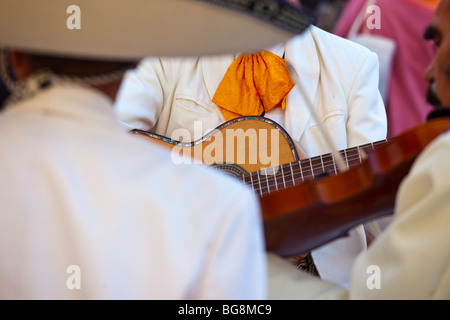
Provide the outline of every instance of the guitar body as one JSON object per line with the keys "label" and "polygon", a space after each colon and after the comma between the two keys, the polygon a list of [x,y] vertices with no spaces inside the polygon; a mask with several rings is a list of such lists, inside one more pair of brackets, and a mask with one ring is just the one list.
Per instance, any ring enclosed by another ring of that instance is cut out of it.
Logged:
{"label": "guitar body", "polygon": [[[200,163],[210,165],[224,172],[236,177],[252,188],[254,192],[260,196],[276,191],[300,184],[309,179],[314,179],[322,176],[339,174],[333,153],[325,154],[310,158],[306,158],[300,147],[292,140],[287,132],[278,124],[272,120],[262,117],[250,116],[248,117],[240,117],[226,122],[199,139],[192,141],[187,141],[176,140],[147,131],[135,129],[133,133],[143,137],[151,142],[159,144],[171,150],[174,155],[173,162]],[[364,151],[373,149],[376,145],[388,143],[385,141],[380,141],[339,151],[348,168],[362,163]],[[186,136],[190,136],[188,130]]]}
{"label": "guitar body", "polygon": [[170,149],[173,153],[186,157],[196,163],[201,163],[214,166],[220,170],[240,178],[243,174],[268,168],[272,170],[280,165],[294,162],[300,160],[299,153],[294,142],[283,128],[275,122],[267,118],[250,116],[252,117],[240,117],[226,122],[199,139],[187,142],[175,140],[143,130],[133,130],[132,132],[147,138]]}

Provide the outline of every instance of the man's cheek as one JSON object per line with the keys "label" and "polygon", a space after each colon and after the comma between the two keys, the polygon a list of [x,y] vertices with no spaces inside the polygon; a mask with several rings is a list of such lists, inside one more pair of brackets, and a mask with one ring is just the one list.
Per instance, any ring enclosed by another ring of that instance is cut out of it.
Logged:
{"label": "man's cheek", "polygon": [[437,82],[437,89],[438,97],[442,105],[446,107],[450,107],[450,80],[447,76],[443,76],[441,82]]}

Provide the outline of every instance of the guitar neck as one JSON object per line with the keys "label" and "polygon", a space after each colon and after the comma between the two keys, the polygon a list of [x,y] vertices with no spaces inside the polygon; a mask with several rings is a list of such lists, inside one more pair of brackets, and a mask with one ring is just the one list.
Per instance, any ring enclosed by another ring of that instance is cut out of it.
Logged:
{"label": "guitar neck", "polygon": [[[285,164],[275,167],[260,170],[242,175],[242,181],[251,187],[255,193],[261,196],[282,189],[304,182],[307,179],[312,179],[331,174],[337,174],[339,171],[334,157],[332,153],[322,155]],[[360,146],[354,147],[339,151],[346,164],[347,168],[360,164],[364,158],[364,151],[373,149],[378,145],[386,144],[389,140],[384,140],[366,144]]]}

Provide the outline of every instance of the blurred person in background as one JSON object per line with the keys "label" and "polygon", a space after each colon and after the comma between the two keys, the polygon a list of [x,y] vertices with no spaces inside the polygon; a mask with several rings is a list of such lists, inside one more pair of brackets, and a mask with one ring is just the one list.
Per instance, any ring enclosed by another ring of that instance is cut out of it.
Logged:
{"label": "blurred person in background", "polygon": [[[378,0],[369,2],[365,0],[349,0],[335,25],[333,33],[342,37],[348,37],[351,29],[358,17],[362,12],[366,19],[357,32],[360,34],[367,33],[371,35],[378,36],[393,40],[396,48],[392,58],[389,76],[386,85],[386,94],[385,103],[388,120],[388,138],[394,137],[405,131],[425,121],[428,113],[433,109],[426,99],[427,86],[423,79],[423,74],[433,57],[434,49],[432,44],[423,42],[423,32],[440,0]],[[374,24],[369,28],[366,21],[373,18],[379,18],[379,24]],[[367,10],[368,2],[380,8],[378,12]]]}

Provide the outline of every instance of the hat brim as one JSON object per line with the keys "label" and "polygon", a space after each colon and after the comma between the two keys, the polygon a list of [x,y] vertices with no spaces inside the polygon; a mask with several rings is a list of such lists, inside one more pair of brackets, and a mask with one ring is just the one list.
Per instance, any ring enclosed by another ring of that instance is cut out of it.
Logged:
{"label": "hat brim", "polygon": [[[114,60],[137,60],[147,56],[191,56],[253,51],[268,47],[284,41],[303,31],[308,27],[313,18],[288,5],[282,1],[263,1],[267,6],[258,11],[255,6],[259,1],[149,0],[7,0],[0,3],[0,46],[60,56],[109,59]],[[223,4],[231,2],[238,3],[233,10]],[[75,3],[80,10],[71,11],[70,6]],[[247,7],[240,5],[245,2],[254,4]]]}

